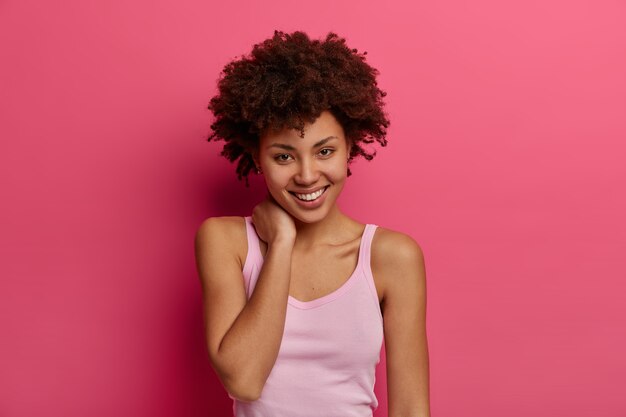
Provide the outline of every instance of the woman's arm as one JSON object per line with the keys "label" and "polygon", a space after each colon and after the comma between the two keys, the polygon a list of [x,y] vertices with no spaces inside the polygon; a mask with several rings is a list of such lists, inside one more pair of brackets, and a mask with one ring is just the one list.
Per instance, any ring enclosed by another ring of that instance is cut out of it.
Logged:
{"label": "woman's arm", "polygon": [[[292,240],[279,238],[269,245],[254,292],[247,302],[241,271],[241,265],[235,255],[235,250],[232,243],[235,227],[241,228],[240,224],[233,224],[233,219],[210,218],[201,225],[196,235],[196,260],[203,287],[208,347],[212,364],[225,387],[232,396],[243,401],[257,400],[277,358],[284,329],[291,269]],[[237,223],[241,223],[241,218],[236,218]]]}
{"label": "woman's arm", "polygon": [[380,234],[375,235],[372,249],[372,271],[384,284],[383,314],[386,356],[388,396],[388,417],[430,417],[429,382],[429,358],[426,328],[426,283],[424,259],[421,247],[409,236],[383,228]]}

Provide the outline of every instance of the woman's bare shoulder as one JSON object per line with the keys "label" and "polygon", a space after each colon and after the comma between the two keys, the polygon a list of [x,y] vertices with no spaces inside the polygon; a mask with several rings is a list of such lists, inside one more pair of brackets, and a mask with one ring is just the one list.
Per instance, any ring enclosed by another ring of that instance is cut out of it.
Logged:
{"label": "woman's bare shoulder", "polygon": [[384,288],[383,295],[383,300],[388,288],[395,284],[402,285],[402,276],[406,276],[405,270],[409,265],[423,263],[423,253],[421,247],[413,237],[405,233],[380,226],[378,226],[372,240],[371,249],[371,268],[373,274]]}
{"label": "woman's bare shoulder", "polygon": [[219,239],[228,248],[235,252],[242,264],[247,250],[247,237],[245,221],[244,217],[240,216],[216,216],[205,219],[200,225],[196,234],[196,239],[200,239],[208,233],[213,238]]}
{"label": "woman's bare shoulder", "polygon": [[239,232],[240,235],[243,231],[245,235],[245,219],[241,216],[213,216],[205,219],[199,227],[198,232],[203,233],[235,233]]}
{"label": "woman's bare shoulder", "polygon": [[417,241],[409,234],[384,227],[378,226],[374,235],[372,243],[372,257],[374,257],[374,252],[381,258],[384,260],[388,255],[392,255],[399,250],[403,252],[413,252],[421,250],[421,248]]}

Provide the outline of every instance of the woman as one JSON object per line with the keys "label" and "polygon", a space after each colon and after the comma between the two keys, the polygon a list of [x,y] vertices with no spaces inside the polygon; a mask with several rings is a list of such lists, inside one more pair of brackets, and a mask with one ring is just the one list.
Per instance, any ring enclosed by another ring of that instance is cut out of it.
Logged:
{"label": "woman", "polygon": [[250,217],[211,217],[201,224],[196,235],[196,261],[203,288],[207,344],[212,365],[233,402],[235,416],[315,417],[371,416],[379,404],[374,394],[375,372],[384,336],[386,352],[389,417],[429,417],[429,374],[426,329],[426,291],[424,259],[419,245],[408,235],[371,224],[362,224],[343,213],[336,203],[350,173],[349,163],[357,156],[373,159],[360,145],[377,141],[385,147],[388,122],[382,107],[385,93],[376,86],[376,70],[366,63],[364,55],[346,46],[345,40],[330,32],[323,41],[312,40],[302,31],[289,34],[275,30],[274,37],[254,46],[252,53],[227,64],[218,83],[218,93],[208,105],[216,117],[209,140],[225,140],[222,154],[232,162],[239,158],[237,169],[239,180],[253,169],[264,178],[268,192],[267,198],[254,208]]}

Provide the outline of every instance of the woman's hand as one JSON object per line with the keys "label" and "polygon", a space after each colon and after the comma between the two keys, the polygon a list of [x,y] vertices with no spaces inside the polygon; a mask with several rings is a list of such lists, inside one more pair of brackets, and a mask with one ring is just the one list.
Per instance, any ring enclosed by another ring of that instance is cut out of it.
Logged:
{"label": "woman's hand", "polygon": [[268,192],[267,196],[262,202],[255,206],[252,212],[252,220],[257,233],[261,239],[269,244],[273,243],[277,239],[286,239],[295,241],[296,233],[296,229],[294,221],[291,215],[282,208]]}

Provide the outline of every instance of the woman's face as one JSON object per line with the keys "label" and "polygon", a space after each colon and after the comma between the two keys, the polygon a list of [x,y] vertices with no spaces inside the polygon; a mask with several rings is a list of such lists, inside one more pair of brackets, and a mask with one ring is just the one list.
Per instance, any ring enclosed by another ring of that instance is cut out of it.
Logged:
{"label": "woman's face", "polygon": [[268,133],[260,137],[258,153],[255,163],[261,168],[269,192],[280,206],[295,218],[306,223],[317,222],[324,218],[334,206],[347,178],[347,173],[349,150],[342,126],[329,111],[323,111],[314,123],[305,125],[303,139],[298,130],[294,129]]}

